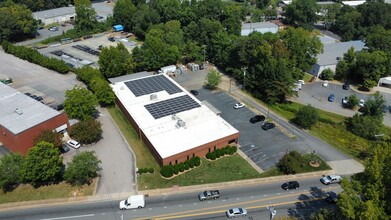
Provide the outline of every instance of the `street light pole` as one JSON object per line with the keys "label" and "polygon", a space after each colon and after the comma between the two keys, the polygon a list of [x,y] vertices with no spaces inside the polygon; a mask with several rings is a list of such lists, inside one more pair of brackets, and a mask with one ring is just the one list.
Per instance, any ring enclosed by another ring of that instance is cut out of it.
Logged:
{"label": "street light pole", "polygon": [[245,85],[246,77],[246,73],[247,67],[243,67],[241,68],[243,72],[243,77],[244,75],[243,80],[243,90],[245,90]]}
{"label": "street light pole", "polygon": [[274,206],[269,207],[268,205],[267,208],[269,210],[270,214],[270,220],[273,220],[276,214],[276,209],[275,211]]}

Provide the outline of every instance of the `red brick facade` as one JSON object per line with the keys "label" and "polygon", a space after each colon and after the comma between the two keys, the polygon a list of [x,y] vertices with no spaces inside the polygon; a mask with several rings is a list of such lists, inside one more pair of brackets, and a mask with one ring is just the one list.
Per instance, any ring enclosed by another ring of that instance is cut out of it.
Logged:
{"label": "red brick facade", "polygon": [[[203,157],[209,152],[225,147],[230,144],[234,143],[238,144],[239,133],[234,134],[214,141],[194,148],[184,152],[165,158],[161,158],[157,151],[155,149],[146,136],[138,126],[136,122],[133,119],[119,100],[117,98],[116,102],[118,107],[119,107],[138,134],[140,139],[143,141],[157,161],[161,165],[173,164],[183,162],[195,156]],[[136,159],[142,159],[141,157]]]}
{"label": "red brick facade", "polygon": [[26,155],[28,151],[34,144],[34,139],[44,130],[55,130],[56,128],[65,124],[69,127],[69,124],[67,116],[65,112],[64,112],[59,115],[26,130],[16,135],[11,132],[5,128],[0,124],[0,140],[7,148],[13,152],[19,152],[24,155]]}

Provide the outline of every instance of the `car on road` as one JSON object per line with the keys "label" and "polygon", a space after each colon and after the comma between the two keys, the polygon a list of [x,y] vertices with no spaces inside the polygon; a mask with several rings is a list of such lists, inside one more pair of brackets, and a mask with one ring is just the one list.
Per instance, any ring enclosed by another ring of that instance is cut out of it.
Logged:
{"label": "car on road", "polygon": [[250,121],[249,119],[250,123],[254,124],[258,122],[264,121],[265,120],[265,116],[261,115],[257,115],[255,116],[251,118],[250,117]]}
{"label": "car on road", "polygon": [[243,208],[232,208],[234,209],[230,209],[226,211],[226,214],[228,218],[232,218],[246,216],[247,214],[247,210]]}
{"label": "car on road", "polygon": [[134,195],[129,197],[125,200],[120,201],[119,208],[119,209],[124,210],[130,209],[134,209],[139,208],[137,209],[144,208],[145,206],[145,196],[143,195]]}
{"label": "car on road", "polygon": [[199,194],[198,197],[200,201],[210,200],[212,199],[216,199],[220,198],[220,195],[219,190],[207,190],[209,191],[205,191]]}
{"label": "car on road", "polygon": [[342,87],[343,87],[344,90],[349,90],[350,86],[349,83],[345,82]]}
{"label": "car on road", "polygon": [[262,127],[261,128],[266,131],[270,129],[271,129],[275,128],[275,124],[274,123],[266,122],[262,125]]}
{"label": "car on road", "polygon": [[47,30],[52,31],[54,32],[59,30],[59,28],[55,26],[53,27],[51,27]]}
{"label": "car on road", "polygon": [[338,175],[325,175],[327,176],[323,176],[320,180],[323,184],[327,185],[335,183],[340,183],[342,179],[342,177]]}
{"label": "car on road", "polygon": [[282,189],[284,190],[299,189],[300,186],[298,182],[296,181],[290,181],[288,182],[287,182],[281,185]]}
{"label": "car on road", "polygon": [[199,94],[197,90],[190,90],[190,93],[194,95],[195,96],[197,96]]}
{"label": "car on road", "polygon": [[244,107],[245,105],[242,103],[235,103],[233,107],[235,109],[239,109]]}
{"label": "car on road", "polygon": [[328,87],[328,83],[329,83],[326,79],[324,82],[323,80],[322,86],[324,87]]}
{"label": "car on road", "polygon": [[342,104],[344,105],[348,104],[348,98],[346,95],[342,100]]}
{"label": "car on road", "polygon": [[329,103],[330,102],[334,102],[335,97],[334,94],[330,94],[328,98]]}
{"label": "car on road", "polygon": [[360,98],[358,106],[360,107],[364,107],[365,102],[362,98],[361,100]]}
{"label": "car on road", "polygon": [[68,140],[66,144],[70,147],[75,148],[73,149],[77,149],[81,147],[80,143],[75,140],[71,140],[73,139],[69,140]]}

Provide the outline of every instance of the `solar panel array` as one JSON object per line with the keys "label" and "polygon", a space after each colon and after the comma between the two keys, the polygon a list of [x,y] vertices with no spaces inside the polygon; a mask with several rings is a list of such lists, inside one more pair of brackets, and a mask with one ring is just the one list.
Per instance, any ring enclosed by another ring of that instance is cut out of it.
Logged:
{"label": "solar panel array", "polygon": [[171,95],[177,93],[181,92],[183,91],[163,75],[156,75],[158,76],[149,77],[136,80],[130,81],[125,82],[125,84],[131,91],[136,97],[149,94],[154,93],[165,90],[166,91]]}
{"label": "solar panel array", "polygon": [[157,119],[170,115],[171,115],[188,110],[190,110],[201,106],[189,96],[187,95],[183,95],[185,96],[181,96],[167,100],[162,101],[146,105],[145,106],[145,107],[154,118]]}

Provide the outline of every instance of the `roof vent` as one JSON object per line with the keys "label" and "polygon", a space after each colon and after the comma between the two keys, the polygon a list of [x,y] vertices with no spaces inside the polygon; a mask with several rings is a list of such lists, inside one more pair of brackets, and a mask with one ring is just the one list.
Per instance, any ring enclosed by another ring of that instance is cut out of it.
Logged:
{"label": "roof vent", "polygon": [[184,120],[179,119],[176,124],[177,129],[178,128],[183,127],[185,127],[186,123],[187,122],[182,121]]}
{"label": "roof vent", "polygon": [[23,113],[22,109],[16,108],[15,112],[19,115],[22,115]]}
{"label": "roof vent", "polygon": [[172,116],[173,121],[174,120],[180,120],[180,118],[174,114]]}
{"label": "roof vent", "polygon": [[156,100],[157,98],[157,94],[151,94],[150,96],[150,100]]}

